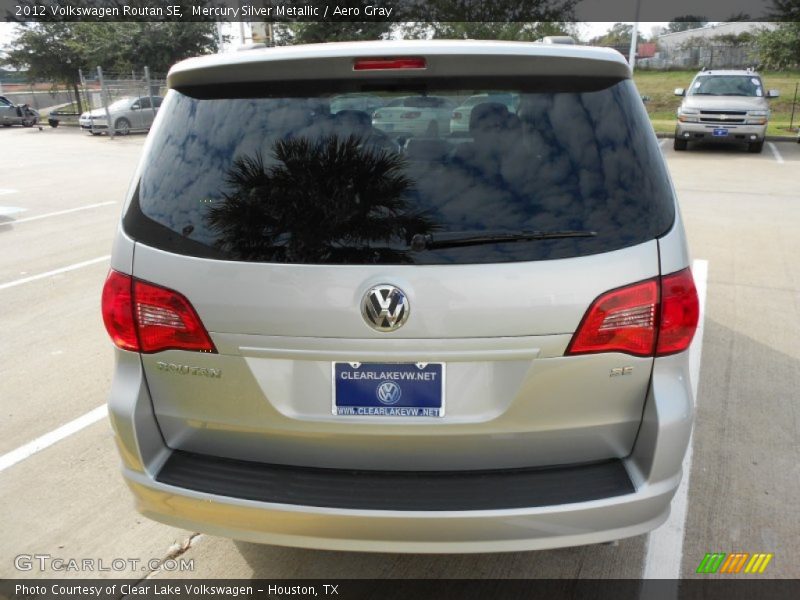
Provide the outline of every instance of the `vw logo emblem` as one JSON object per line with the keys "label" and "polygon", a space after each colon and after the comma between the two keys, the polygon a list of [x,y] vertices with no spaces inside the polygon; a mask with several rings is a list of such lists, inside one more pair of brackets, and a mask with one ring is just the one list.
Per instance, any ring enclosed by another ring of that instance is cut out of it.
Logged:
{"label": "vw logo emblem", "polygon": [[406,294],[398,288],[389,284],[380,284],[369,289],[362,300],[362,314],[366,322],[374,329],[381,332],[391,332],[402,326],[408,318],[410,312],[410,308]]}
{"label": "vw logo emblem", "polygon": [[397,384],[391,381],[383,381],[377,388],[376,393],[379,401],[385,405],[395,405],[400,399],[402,394],[401,389]]}

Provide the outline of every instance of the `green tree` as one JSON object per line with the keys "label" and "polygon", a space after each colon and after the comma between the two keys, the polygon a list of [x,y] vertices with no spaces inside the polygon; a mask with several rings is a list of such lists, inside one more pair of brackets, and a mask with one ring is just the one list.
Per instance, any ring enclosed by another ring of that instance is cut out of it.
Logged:
{"label": "green tree", "polygon": [[781,22],[776,29],[770,30],[763,28],[756,36],[756,45],[759,51],[759,57],[761,65],[766,68],[779,70],[794,67],[800,65],[800,21]]}
{"label": "green tree", "polygon": [[404,38],[439,39],[477,39],[521,41],[534,41],[549,35],[568,35],[577,36],[577,31],[573,22],[544,22],[444,22],[416,23],[403,26],[401,31]]}
{"label": "green tree", "polygon": [[631,44],[633,26],[625,23],[614,23],[610,29],[603,35],[592,39],[591,42],[593,45],[608,46],[627,46]]}
{"label": "green tree", "polygon": [[788,22],[800,22],[800,1],[796,0],[772,0],[772,10],[769,16],[773,19]]}
{"label": "green tree", "polygon": [[708,22],[705,17],[694,15],[685,15],[677,17],[667,25],[667,32],[669,33],[685,31],[690,29],[703,28]]}
{"label": "green tree", "polygon": [[172,64],[187,57],[217,51],[216,25],[210,22],[192,23],[164,22],[123,22],[107,23],[85,22],[42,22],[21,24],[7,54],[6,62],[15,68],[25,70],[29,79],[64,84],[73,88],[81,111],[80,98],[77,89],[79,81],[79,69],[89,72],[101,65],[108,72],[128,72],[132,69],[140,70],[147,66],[155,73],[165,73]]}
{"label": "green tree", "polygon": [[79,112],[83,110],[78,92],[79,75],[78,70],[87,68],[89,63],[86,51],[78,39],[77,31],[87,24],[56,23],[24,24],[18,29],[16,37],[10,45],[5,62],[15,68],[27,70],[27,77],[32,80],[44,80],[71,86],[78,101]]}
{"label": "green tree", "polygon": [[326,21],[322,22],[304,22],[281,24],[275,26],[277,42],[281,44],[300,44],[347,41],[377,40],[386,38],[392,29],[392,24],[388,22],[355,22]]}

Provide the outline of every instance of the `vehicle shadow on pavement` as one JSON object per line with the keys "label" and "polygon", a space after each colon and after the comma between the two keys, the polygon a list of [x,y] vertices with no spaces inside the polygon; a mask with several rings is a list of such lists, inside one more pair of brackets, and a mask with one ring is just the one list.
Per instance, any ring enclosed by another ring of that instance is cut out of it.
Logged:
{"label": "vehicle shadow on pavement", "polygon": [[280,578],[382,579],[447,578],[638,578],[641,574],[641,561],[630,558],[644,556],[645,535],[619,541],[618,545],[603,544],[543,551],[495,553],[487,554],[400,554],[322,551],[271,546],[235,541],[235,546],[252,570],[252,577],[269,579]]}

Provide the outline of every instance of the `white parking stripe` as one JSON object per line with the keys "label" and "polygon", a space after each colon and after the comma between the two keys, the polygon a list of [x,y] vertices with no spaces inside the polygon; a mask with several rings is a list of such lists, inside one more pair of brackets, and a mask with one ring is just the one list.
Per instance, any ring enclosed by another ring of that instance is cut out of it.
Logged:
{"label": "white parking stripe", "polygon": [[78,269],[108,260],[110,259],[110,255],[107,255],[78,263],[57,269],[5,283],[0,284],[0,290],[11,288],[20,285]]}
{"label": "white parking stripe", "polygon": [[766,142],[769,147],[778,164],[784,164],[784,160],[777,147],[774,143],[770,142]]}
{"label": "white parking stripe", "polygon": [[666,138],[659,139],[658,146],[663,149],[663,146],[667,140]]}
{"label": "white parking stripe", "polygon": [[0,472],[1,472],[65,438],[89,426],[108,415],[107,406],[104,404],[56,429],[0,457]]}
{"label": "white parking stripe", "polygon": [[57,216],[94,208],[115,204],[115,201],[109,201],[107,202],[97,203],[78,207],[34,216],[13,221],[13,224],[19,224],[46,218]]}
{"label": "white parking stripe", "polygon": [[9,194],[16,193],[19,191],[15,189],[1,188],[0,189],[0,196]]}
{"label": "white parking stripe", "polygon": [[[680,576],[688,503],[688,494],[691,470],[693,443],[693,433],[682,464],[683,477],[671,505],[671,512],[667,521],[660,527],[648,535],[647,551],[643,568],[642,579],[666,579],[677,580]],[[700,317],[697,330],[689,351],[689,363],[693,400],[696,406],[704,327],[708,269],[708,260],[694,260],[692,269],[698,294],[700,307]]]}

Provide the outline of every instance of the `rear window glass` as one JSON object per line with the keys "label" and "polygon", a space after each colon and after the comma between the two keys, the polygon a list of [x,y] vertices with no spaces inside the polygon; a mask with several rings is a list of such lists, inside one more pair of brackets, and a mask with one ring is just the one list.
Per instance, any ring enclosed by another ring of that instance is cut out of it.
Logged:
{"label": "rear window glass", "polygon": [[511,81],[419,80],[362,83],[316,82],[195,88],[170,91],[160,111],[162,121],[153,135],[136,194],[123,223],[127,232],[141,242],[176,253],[230,260],[306,264],[452,264],[547,260],[607,252],[651,240],[669,230],[674,218],[674,204],[665,166],[638,93],[630,80],[515,79]]}

